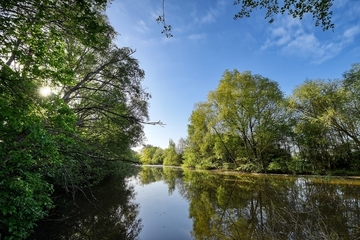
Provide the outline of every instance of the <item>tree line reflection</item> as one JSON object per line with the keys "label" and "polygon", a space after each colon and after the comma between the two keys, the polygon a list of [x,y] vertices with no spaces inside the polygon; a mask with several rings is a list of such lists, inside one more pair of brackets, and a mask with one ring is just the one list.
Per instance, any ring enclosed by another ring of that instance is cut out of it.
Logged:
{"label": "tree line reflection", "polygon": [[54,214],[44,221],[40,222],[38,227],[33,235],[27,239],[124,239],[129,240],[138,239],[139,234],[142,229],[142,220],[138,218],[139,210],[139,205],[133,201],[135,194],[134,187],[129,184],[124,176],[114,176],[109,178],[100,185],[94,188],[90,191],[78,194],[73,201],[66,198],[56,200],[63,201],[57,205],[62,207],[58,208]]}
{"label": "tree line reflection", "polygon": [[[189,216],[192,220],[193,224],[191,235],[194,239],[286,239],[360,239],[360,182],[355,180],[329,180],[312,178],[259,175],[244,175],[218,174],[213,172],[186,170],[168,167],[142,167],[141,171],[125,177],[114,177],[109,179],[100,186],[85,195],[78,195],[74,201],[68,201],[58,204],[63,209],[57,209],[57,215],[50,218],[51,222],[41,222],[35,234],[28,239],[137,239],[142,229],[142,220],[138,217],[140,209],[139,204],[134,202],[136,193],[132,182],[135,178],[140,183],[146,185],[160,180],[167,184],[169,196],[176,190],[189,202]],[[63,218],[67,221],[57,222],[58,218]]]}
{"label": "tree line reflection", "polygon": [[177,188],[181,195],[189,201],[189,216],[193,221],[193,228],[191,235],[196,239],[356,239],[360,238],[360,183],[355,180],[331,180],[311,178],[276,176],[264,176],[217,174],[204,171],[183,170],[168,168],[143,167],[138,177],[143,184],[161,180],[167,183],[170,195]]}

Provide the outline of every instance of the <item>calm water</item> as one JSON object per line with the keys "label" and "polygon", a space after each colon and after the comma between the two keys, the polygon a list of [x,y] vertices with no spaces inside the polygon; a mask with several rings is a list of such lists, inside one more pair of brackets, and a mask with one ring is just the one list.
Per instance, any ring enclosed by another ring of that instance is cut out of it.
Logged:
{"label": "calm water", "polygon": [[48,221],[40,223],[35,235],[28,239],[141,239],[145,240],[208,239],[333,239],[360,239],[360,180],[354,180],[314,178],[275,176],[235,175],[193,171],[176,168],[144,167],[128,177],[113,177],[100,186],[86,193],[86,198],[82,193],[76,196],[75,201],[62,200],[63,209],[57,209],[56,215],[50,216]]}

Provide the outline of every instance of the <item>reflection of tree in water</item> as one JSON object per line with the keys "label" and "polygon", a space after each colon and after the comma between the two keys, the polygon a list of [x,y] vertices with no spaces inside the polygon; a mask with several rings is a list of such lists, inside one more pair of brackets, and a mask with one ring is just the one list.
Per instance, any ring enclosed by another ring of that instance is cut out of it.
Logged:
{"label": "reflection of tree in water", "polygon": [[139,174],[138,177],[142,184],[150,184],[150,183],[162,180],[163,176],[163,172],[162,167],[150,167],[144,166],[143,165],[142,170]]}
{"label": "reflection of tree in water", "polygon": [[87,199],[83,196],[77,196],[75,200],[77,207],[74,207],[72,202],[64,203],[68,206],[60,211],[62,211],[63,218],[69,218],[64,221],[54,222],[47,222],[41,223],[36,231],[36,235],[31,238],[36,239],[127,239],[136,239],[142,229],[141,220],[136,218],[139,212],[139,205],[132,202],[135,196],[134,187],[129,185],[123,177],[113,177],[97,188],[94,188],[92,193],[88,193],[88,197],[92,194],[96,199],[90,197]]}
{"label": "reflection of tree in water", "polygon": [[182,171],[180,168],[166,167],[153,167],[143,166],[141,171],[138,176],[142,184],[149,184],[153,182],[160,181],[164,181],[168,186],[168,190],[170,196],[176,188],[177,187],[179,187],[183,185],[182,175]]}
{"label": "reflection of tree in water", "polygon": [[[189,201],[189,215],[193,220],[192,236],[196,239],[338,239],[360,239],[360,187],[354,185],[323,183],[319,181],[302,178],[239,176],[214,174],[169,168],[144,167],[136,179],[143,184],[149,184],[156,181],[164,181],[168,186],[170,195],[176,188],[181,195]],[[101,204],[96,202],[97,210],[87,201],[81,201],[79,196],[76,203],[85,210],[68,220],[64,225],[56,225],[58,234],[36,239],[136,239],[141,230],[141,220],[137,219],[139,205],[132,203],[134,189],[119,178],[110,180],[99,189],[95,189],[93,193]],[[118,191],[113,191],[114,186]],[[75,214],[71,211],[68,215]],[[62,236],[57,238],[52,236]]]}
{"label": "reflection of tree in water", "polygon": [[[193,229],[192,234],[195,239],[355,239],[360,237],[360,221],[359,187],[316,183],[304,179],[245,177],[237,177],[185,171],[184,175],[185,183],[187,189],[186,196],[190,203],[190,216],[193,220]],[[352,191],[352,196],[345,194]],[[358,193],[354,197],[354,192]]]}

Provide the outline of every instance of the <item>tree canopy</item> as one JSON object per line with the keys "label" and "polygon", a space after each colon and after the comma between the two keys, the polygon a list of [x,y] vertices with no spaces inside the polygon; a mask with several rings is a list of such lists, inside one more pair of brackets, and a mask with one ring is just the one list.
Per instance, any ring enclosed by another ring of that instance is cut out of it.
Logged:
{"label": "tree canopy", "polygon": [[208,94],[207,101],[197,103],[189,119],[188,132],[188,138],[183,155],[183,166],[208,169],[215,168],[232,169],[251,172],[289,172],[326,174],[358,174],[360,170],[359,157],[359,137],[360,133],[359,114],[359,64],[354,64],[351,69],[345,72],[342,80],[308,80],[295,88],[292,94],[285,99],[276,82],[259,75],[254,75],[249,72],[225,71],[216,89]]}
{"label": "tree canopy", "polygon": [[229,163],[234,164],[240,162],[252,164],[257,168],[266,170],[271,158],[274,158],[282,152],[284,146],[279,146],[285,136],[286,127],[285,122],[286,116],[284,108],[282,105],[283,97],[282,93],[279,89],[277,83],[270,80],[259,75],[253,75],[249,72],[240,73],[236,70],[232,71],[225,71],[217,89],[209,93],[207,102],[198,104],[190,117],[189,134],[190,145],[185,156],[184,163],[190,166],[199,164],[199,158],[193,157],[189,152],[198,152],[208,165]]}

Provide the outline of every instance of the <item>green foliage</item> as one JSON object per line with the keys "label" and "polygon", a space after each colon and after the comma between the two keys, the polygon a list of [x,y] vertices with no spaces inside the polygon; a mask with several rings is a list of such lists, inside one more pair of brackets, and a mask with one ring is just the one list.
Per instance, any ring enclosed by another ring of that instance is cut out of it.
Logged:
{"label": "green foliage", "polygon": [[198,152],[193,148],[189,146],[185,149],[183,156],[183,162],[182,166],[184,167],[191,168],[195,168],[200,162],[200,158]]}
{"label": "green foliage", "polygon": [[305,14],[311,14],[315,22],[315,26],[321,26],[324,31],[329,29],[333,29],[334,25],[331,20],[332,14],[331,8],[333,4],[333,0],[311,0],[307,1],[299,0],[283,0],[281,6],[278,1],[254,0],[237,0],[233,2],[235,5],[240,4],[241,10],[235,15],[234,19],[246,17],[250,17],[251,12],[255,9],[259,8],[262,9],[266,9],[266,13],[265,18],[270,18],[269,23],[272,23],[274,20],[274,15],[281,13],[282,14],[286,13],[294,18],[302,19]]}
{"label": "green foliage", "polygon": [[[1,109],[0,114],[0,158],[3,160],[0,165],[0,237],[15,239],[24,238],[28,236],[35,224],[35,222],[45,216],[48,209],[52,207],[52,203],[50,196],[53,191],[52,185],[47,182],[46,180],[50,173],[48,168],[56,168],[59,164],[59,156],[56,144],[56,137],[49,134],[42,124],[42,118],[31,110],[32,106],[23,106],[23,108],[16,108],[12,106],[16,101],[0,96]],[[5,92],[4,88],[1,89]]]}
{"label": "green foliage", "polygon": [[153,159],[152,163],[157,164],[161,164],[163,163],[164,155],[164,150],[160,148],[157,148],[155,152],[154,151]]}
{"label": "green foliage", "polygon": [[260,170],[258,166],[258,165],[255,164],[251,162],[247,163],[245,163],[240,165],[235,169],[242,172],[259,172]]}
{"label": "green foliage", "polygon": [[[124,162],[138,162],[131,148],[143,140],[143,124],[148,120],[147,101],[151,96],[140,86],[145,73],[139,66],[138,61],[131,55],[135,52],[129,48],[120,48],[114,45],[115,31],[109,24],[104,12],[108,1],[104,0],[76,1],[31,1],[1,1],[0,6],[0,40],[1,44],[0,55],[0,155],[2,161],[0,165],[0,238],[13,239],[26,238],[37,221],[45,216],[48,209],[52,206],[50,197],[54,186],[61,187],[70,192],[74,198],[76,192],[99,182],[107,175],[119,169],[127,169]],[[39,87],[50,86],[53,92],[50,96],[44,97],[39,96]]]}
{"label": "green foliage", "polygon": [[308,81],[295,89],[290,101],[289,109],[296,112],[295,139],[299,149],[299,157],[311,163],[312,171],[324,173],[334,168],[342,166],[349,166],[350,162],[354,162],[354,154],[360,146],[359,143],[359,129],[360,123],[355,112],[358,98],[354,93],[356,92],[354,86],[348,78],[342,82],[338,81],[324,81],[320,80],[314,81]]}
{"label": "green foliage", "polygon": [[180,166],[182,163],[182,159],[180,155],[176,152],[176,146],[174,142],[170,139],[168,148],[164,150],[163,159],[163,165],[174,166]]}
{"label": "green foliage", "polygon": [[7,239],[15,239],[26,238],[34,226],[36,221],[46,216],[47,211],[52,207],[52,203],[50,196],[53,191],[52,186],[44,180],[42,175],[28,172],[5,174],[1,172],[2,176],[6,176],[0,182],[0,229],[1,229],[0,236],[4,236]]}
{"label": "green foliage", "polygon": [[[184,161],[188,167],[196,165],[209,167],[209,163],[216,167],[224,165],[229,166],[236,166],[238,159],[246,158],[245,159],[258,167],[255,168],[265,171],[272,158],[282,158],[288,156],[282,155],[276,156],[276,154],[282,151],[286,152],[285,139],[291,134],[290,127],[287,121],[288,117],[285,110],[283,96],[276,83],[268,79],[258,75],[253,75],[249,72],[241,73],[235,70],[233,72],[225,71],[217,89],[209,93],[207,102],[197,104],[190,118],[189,133],[189,146],[184,155]],[[199,151],[199,156],[196,158],[190,153]],[[205,159],[213,159],[211,162]],[[204,165],[203,161],[208,161]]]}
{"label": "green foliage", "polygon": [[159,147],[155,147],[150,145],[145,145],[140,152],[140,162],[143,164],[158,164],[162,165],[163,164],[164,154],[164,150]]}
{"label": "green foliage", "polygon": [[327,174],[335,170],[350,170],[357,173],[360,168],[359,154],[360,150],[360,113],[358,107],[360,103],[360,77],[359,64],[354,64],[350,70],[344,73],[344,79],[331,81],[317,80],[308,80],[296,88],[291,96],[285,99],[278,87],[277,83],[258,75],[253,75],[249,72],[225,71],[217,89],[209,93],[207,101],[197,104],[189,119],[188,132],[188,141],[183,155],[184,161],[183,166],[196,168],[212,168],[235,169],[248,172],[307,173]]}
{"label": "green foliage", "polygon": [[289,172],[289,171],[288,165],[289,159],[283,160],[285,159],[272,159],[272,160],[267,169],[269,171],[267,172],[280,173],[285,173]]}

